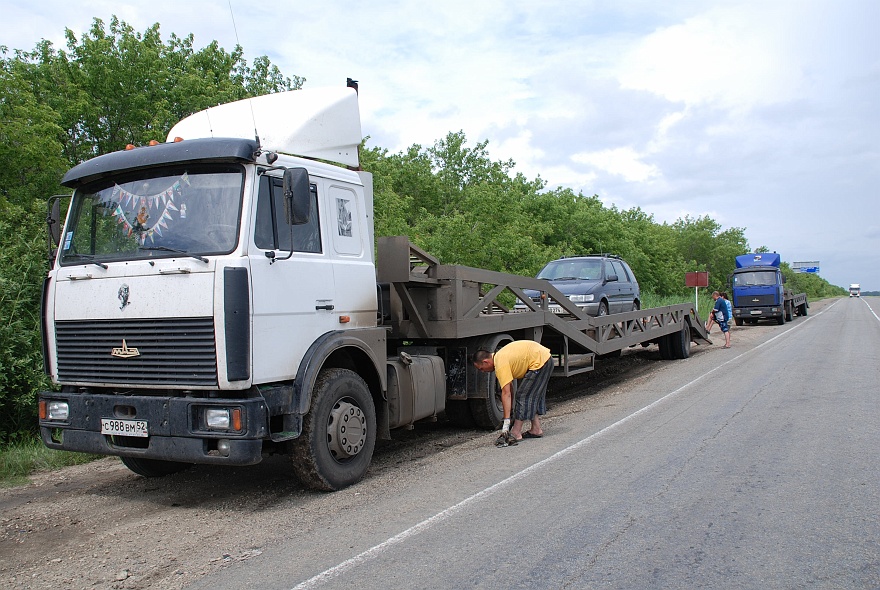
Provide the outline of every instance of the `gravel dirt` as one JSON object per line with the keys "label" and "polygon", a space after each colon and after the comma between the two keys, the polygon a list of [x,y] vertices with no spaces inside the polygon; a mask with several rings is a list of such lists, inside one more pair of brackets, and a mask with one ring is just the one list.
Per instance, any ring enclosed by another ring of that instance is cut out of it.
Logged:
{"label": "gravel dirt", "polygon": [[[165,478],[147,479],[133,474],[114,457],[56,471],[35,474],[28,485],[0,490],[0,587],[19,589],[36,588],[110,588],[114,589],[181,588],[234,562],[250,559],[284,537],[286,523],[296,522],[299,527],[319,527],[322,518],[342,509],[360,494],[375,494],[392,479],[397,486],[407,477],[424,477],[434,459],[465,447],[491,446],[497,434],[457,428],[442,419],[412,429],[395,432],[393,441],[379,441],[370,471],[362,483],[332,495],[305,490],[291,474],[287,456],[270,456],[257,466],[242,468],[199,466]],[[629,348],[620,358],[598,361],[596,371],[575,377],[550,381],[548,422],[571,413],[587,411],[605,396],[617,395],[630,379],[648,379],[664,366],[656,346]],[[770,328],[732,327],[733,346],[755,344],[770,336]],[[715,346],[693,346],[692,354],[728,354],[720,348],[717,326],[713,335]],[[811,312],[821,309],[821,302],[812,305]]]}

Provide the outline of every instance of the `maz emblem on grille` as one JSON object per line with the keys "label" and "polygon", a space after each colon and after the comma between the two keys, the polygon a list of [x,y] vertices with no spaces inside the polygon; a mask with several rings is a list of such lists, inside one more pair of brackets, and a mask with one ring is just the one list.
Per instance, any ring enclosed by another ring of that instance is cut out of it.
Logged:
{"label": "maz emblem on grille", "polygon": [[133,357],[140,356],[139,350],[134,347],[128,348],[125,339],[123,339],[121,348],[112,348],[111,356],[122,358],[129,358]]}

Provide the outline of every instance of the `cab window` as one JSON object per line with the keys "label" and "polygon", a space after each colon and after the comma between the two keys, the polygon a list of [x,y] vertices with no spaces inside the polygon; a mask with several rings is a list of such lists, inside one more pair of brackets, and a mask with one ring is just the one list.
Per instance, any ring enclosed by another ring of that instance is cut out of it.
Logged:
{"label": "cab window", "polygon": [[308,223],[300,225],[290,226],[286,222],[282,180],[274,177],[264,176],[260,178],[254,239],[255,245],[261,249],[291,251],[291,234],[293,239],[293,251],[299,252],[322,253],[316,185],[310,185],[310,214]]}

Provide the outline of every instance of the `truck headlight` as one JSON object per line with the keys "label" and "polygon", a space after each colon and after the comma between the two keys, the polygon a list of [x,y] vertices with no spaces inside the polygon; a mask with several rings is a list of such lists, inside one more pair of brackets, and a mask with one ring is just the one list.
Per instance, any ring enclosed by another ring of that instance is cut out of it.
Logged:
{"label": "truck headlight", "polygon": [[207,428],[213,430],[227,430],[240,431],[242,428],[241,408],[223,408],[209,407],[204,409],[204,423]]}
{"label": "truck headlight", "polygon": [[579,303],[583,303],[592,302],[594,298],[594,294],[589,294],[585,295],[572,295],[568,297],[572,302]]}
{"label": "truck headlight", "polygon": [[46,419],[51,420],[66,421],[69,417],[69,406],[67,402],[61,401],[49,401],[46,405]]}
{"label": "truck headlight", "polygon": [[205,422],[207,427],[213,429],[220,429],[227,430],[231,424],[229,408],[209,408],[205,410]]}

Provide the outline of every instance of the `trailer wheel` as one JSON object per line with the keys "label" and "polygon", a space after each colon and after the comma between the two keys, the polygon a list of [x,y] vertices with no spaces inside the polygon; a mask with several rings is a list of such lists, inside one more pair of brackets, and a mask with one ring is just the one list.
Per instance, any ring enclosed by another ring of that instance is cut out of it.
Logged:
{"label": "trailer wheel", "polygon": [[121,456],[120,458],[122,462],[128,469],[137,474],[149,478],[162,477],[183,471],[188,469],[193,465],[187,463]]}
{"label": "trailer wheel", "polygon": [[691,339],[689,323],[685,319],[683,327],[680,331],[669,334],[660,338],[658,342],[661,358],[664,360],[687,359],[690,355]]}
{"label": "trailer wheel", "polygon": [[669,335],[672,345],[673,359],[687,359],[690,355],[691,343],[692,341],[689,322],[685,318],[681,331]]}
{"label": "trailer wheel", "polygon": [[[495,373],[480,373],[477,388],[479,397],[468,400],[474,421],[478,427],[488,430],[495,430],[499,428],[503,420],[503,407],[501,399],[501,389],[498,385]],[[494,352],[498,351],[507,344],[513,342],[513,338],[507,334],[495,334],[482,339],[478,343],[477,347]],[[516,390],[516,380],[512,384],[514,397]]]}
{"label": "trailer wheel", "polygon": [[806,317],[808,314],[808,305],[809,304],[805,303],[801,305],[800,304],[799,309],[800,315]]}
{"label": "trailer wheel", "polygon": [[376,416],[374,404],[368,386],[362,378],[351,370],[335,368],[322,371],[317,378],[310,411],[304,417],[302,434],[291,442],[290,449],[295,474],[305,485],[313,489],[331,491],[342,489],[361,480],[369,467],[376,441]]}

